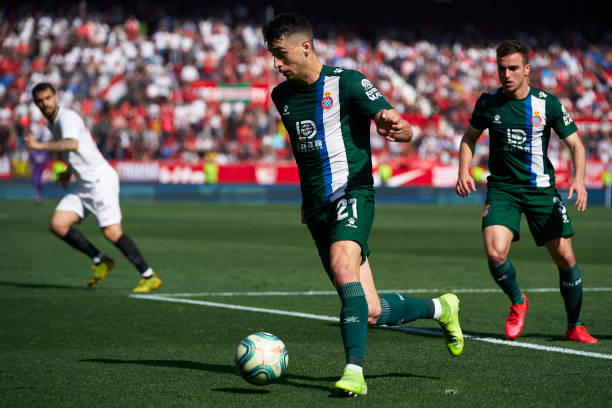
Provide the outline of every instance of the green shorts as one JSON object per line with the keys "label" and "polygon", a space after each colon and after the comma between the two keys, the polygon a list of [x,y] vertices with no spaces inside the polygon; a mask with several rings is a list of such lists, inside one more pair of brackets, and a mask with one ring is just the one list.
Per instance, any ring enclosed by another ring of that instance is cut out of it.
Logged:
{"label": "green shorts", "polygon": [[511,191],[488,187],[486,204],[482,214],[482,229],[491,225],[503,225],[510,229],[514,235],[513,241],[518,241],[520,237],[520,229],[521,213],[525,213],[529,228],[538,247],[550,240],[574,235],[572,225],[561,197],[555,189]]}
{"label": "green shorts", "polygon": [[373,223],[375,202],[373,195],[362,195],[348,192],[346,195],[320,210],[306,220],[307,225],[316,244],[320,258],[328,274],[330,273],[330,249],[332,243],[347,240],[356,242],[361,246],[362,265],[371,252],[368,247],[367,240]]}

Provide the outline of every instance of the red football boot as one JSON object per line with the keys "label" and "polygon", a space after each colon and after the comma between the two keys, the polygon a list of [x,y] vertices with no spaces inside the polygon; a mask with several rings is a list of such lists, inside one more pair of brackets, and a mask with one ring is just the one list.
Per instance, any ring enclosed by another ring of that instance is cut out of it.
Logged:
{"label": "red football boot", "polygon": [[574,341],[591,344],[595,344],[598,343],[597,339],[590,335],[585,327],[581,325],[579,325],[572,328],[568,328],[564,336],[564,340],[569,340]]}
{"label": "red football boot", "polygon": [[509,339],[514,339],[518,337],[522,330],[524,325],[524,321],[526,312],[529,306],[529,300],[523,292],[522,295],[524,300],[524,304],[512,304],[506,308],[510,308],[510,312],[507,319],[505,327],[505,331],[506,335]]}

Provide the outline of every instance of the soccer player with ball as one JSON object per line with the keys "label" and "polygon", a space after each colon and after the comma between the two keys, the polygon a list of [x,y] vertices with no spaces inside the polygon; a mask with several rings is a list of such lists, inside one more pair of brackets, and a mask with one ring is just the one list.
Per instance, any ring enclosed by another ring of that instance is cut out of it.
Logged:
{"label": "soccer player with ball", "polygon": [[460,145],[460,159],[456,193],[467,198],[476,186],[469,170],[477,139],[485,129],[489,129],[489,170],[486,204],[482,216],[483,239],[490,272],[497,283],[512,301],[505,328],[506,336],[511,339],[518,337],[523,328],[529,301],[519,288],[514,267],[508,258],[511,242],[519,240],[521,213],[525,213],[530,230],[538,246],[545,246],[558,269],[561,294],[564,300],[567,317],[567,330],[563,339],[587,343],[597,343],[582,324],[580,318],[582,299],[582,281],[572,248],[571,238],[574,234],[571,223],[562,199],[555,188],[555,171],[546,153],[553,128],[570,149],[575,172],[567,199],[577,194],[575,205],[579,211],[585,211],[587,204],[587,193],[584,182],[585,168],[585,149],[577,133],[577,128],[570,115],[555,96],[531,86],[529,82],[530,65],[527,47],[518,41],[511,40],[503,43],[497,48],[498,74],[502,87],[490,93],[481,95],[477,102]]}
{"label": "soccer player with ball", "polygon": [[39,142],[30,134],[23,139],[30,150],[43,150],[61,153],[69,163],[69,169],[59,175],[59,180],[65,190],[72,174],[75,175],[77,187],[75,193],[69,193],[61,200],[51,218],[50,229],[54,234],[74,248],[89,256],[93,262],[93,275],[88,282],[89,287],[99,284],[114,265],[114,261],[102,253],[80,232],[72,227],[89,213],[93,213],[104,236],[119,249],[138,270],[141,276],[138,285],[132,290],[138,293],[147,292],[157,289],[162,283],[146,262],[131,238],[123,232],[121,225],[122,218],[119,203],[119,180],[116,172],[100,153],[90,133],[80,116],[72,110],[57,106],[58,96],[55,89],[51,84],[42,82],[36,85],[32,91],[33,100],[48,121],[54,140],[46,143]]}
{"label": "soccer player with ball", "polygon": [[393,142],[410,142],[413,134],[411,127],[389,104],[374,85],[358,71],[322,65],[315,52],[312,27],[307,19],[296,13],[285,13],[277,16],[264,27],[263,34],[266,45],[274,60],[274,66],[287,80],[273,89],[272,98],[288,132],[299,171],[302,196],[302,219],[308,227],[314,240],[324,267],[337,290],[341,300],[340,327],[346,355],[346,364],[342,377],[335,383],[334,394],[340,396],[366,395],[367,389],[363,374],[363,365],[368,325],[398,325],[422,318],[436,319],[440,323],[448,351],[455,356],[461,355],[463,347],[463,337],[458,318],[459,300],[451,293],[432,299],[413,298],[399,294],[378,296],[368,260],[369,250],[367,241],[374,217],[374,194],[369,131],[371,119],[375,122],[378,133]]}

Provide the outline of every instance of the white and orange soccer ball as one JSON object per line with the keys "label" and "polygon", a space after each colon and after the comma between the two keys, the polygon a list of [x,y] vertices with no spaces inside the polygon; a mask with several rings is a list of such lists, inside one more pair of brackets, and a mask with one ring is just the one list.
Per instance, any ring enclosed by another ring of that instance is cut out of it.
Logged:
{"label": "white and orange soccer ball", "polygon": [[248,336],[241,341],[236,350],[235,357],[236,365],[241,376],[250,383],[256,385],[266,385],[281,378],[285,373],[288,362],[288,354],[284,344],[279,338],[272,334],[264,332],[257,332]]}

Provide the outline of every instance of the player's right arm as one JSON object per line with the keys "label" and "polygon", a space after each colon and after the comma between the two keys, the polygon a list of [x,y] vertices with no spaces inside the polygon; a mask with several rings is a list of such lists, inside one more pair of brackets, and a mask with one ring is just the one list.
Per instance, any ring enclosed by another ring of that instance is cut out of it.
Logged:
{"label": "player's right arm", "polygon": [[34,138],[32,134],[28,134],[24,137],[24,141],[28,149],[37,150],[44,150],[54,152],[60,152],[77,151],[78,147],[78,140],[73,138],[65,138],[60,140],[47,142],[46,143],[40,142]]}
{"label": "player's right arm", "polygon": [[458,178],[456,188],[456,193],[462,197],[469,197],[471,191],[476,191],[476,186],[474,180],[469,171],[469,167],[473,157],[476,143],[482,132],[470,127],[468,127],[464,134],[460,144],[459,155],[459,161]]}

